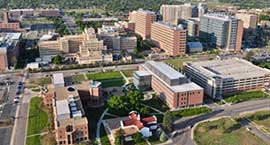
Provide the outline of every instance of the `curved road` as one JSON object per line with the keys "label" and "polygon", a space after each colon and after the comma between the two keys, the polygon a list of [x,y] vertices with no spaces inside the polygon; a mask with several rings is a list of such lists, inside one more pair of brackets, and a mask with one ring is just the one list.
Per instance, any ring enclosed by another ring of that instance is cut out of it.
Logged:
{"label": "curved road", "polygon": [[[215,108],[214,111],[208,114],[203,115],[187,119],[181,119],[174,121],[175,129],[178,133],[172,138],[173,142],[174,145],[193,145],[197,144],[191,139],[191,130],[190,126],[192,127],[197,123],[201,121],[213,118],[225,116],[229,116],[234,117],[242,113],[263,109],[269,109],[270,111],[270,100],[261,100],[257,101],[253,101],[245,102],[229,106]],[[266,141],[270,141],[270,137],[261,133],[256,132],[256,135]]]}

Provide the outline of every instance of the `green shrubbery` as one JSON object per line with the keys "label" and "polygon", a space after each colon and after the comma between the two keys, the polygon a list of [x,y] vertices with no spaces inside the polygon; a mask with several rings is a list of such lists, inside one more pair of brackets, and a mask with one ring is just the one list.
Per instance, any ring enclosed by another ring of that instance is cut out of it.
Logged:
{"label": "green shrubbery", "polygon": [[174,116],[179,117],[186,117],[190,116],[203,114],[208,113],[212,111],[210,108],[206,107],[201,107],[199,108],[194,108],[186,109],[177,111],[173,111],[170,113]]}
{"label": "green shrubbery", "polygon": [[258,99],[269,98],[269,96],[265,95],[264,92],[260,91],[254,91],[250,92],[246,92],[235,94],[236,95],[225,96],[225,100],[224,98],[225,101],[233,103],[233,104],[242,102],[250,100]]}

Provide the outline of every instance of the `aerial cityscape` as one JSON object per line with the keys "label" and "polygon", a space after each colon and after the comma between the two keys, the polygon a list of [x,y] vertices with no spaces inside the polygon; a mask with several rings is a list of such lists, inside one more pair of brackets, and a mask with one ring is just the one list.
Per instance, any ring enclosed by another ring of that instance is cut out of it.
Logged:
{"label": "aerial cityscape", "polygon": [[49,0],[45,1],[33,0],[0,0],[0,145],[270,145],[270,0],[80,0]]}

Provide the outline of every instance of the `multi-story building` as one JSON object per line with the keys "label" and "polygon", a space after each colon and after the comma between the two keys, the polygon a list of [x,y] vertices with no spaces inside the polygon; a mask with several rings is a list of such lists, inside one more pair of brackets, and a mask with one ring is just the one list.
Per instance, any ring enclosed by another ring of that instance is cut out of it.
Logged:
{"label": "multi-story building", "polygon": [[236,13],[236,14],[235,16],[243,21],[243,25],[245,29],[256,29],[257,25],[258,19],[257,15],[245,13]]}
{"label": "multi-story building", "polygon": [[15,21],[11,21],[9,18],[9,15],[7,11],[5,10],[3,11],[3,15],[2,22],[0,24],[0,31],[3,32],[21,32],[25,30],[21,29],[20,22]]}
{"label": "multi-story building", "polygon": [[182,5],[162,5],[160,8],[160,12],[163,17],[163,21],[166,22],[173,23],[171,24],[176,24],[176,25],[178,24],[178,20],[181,19],[188,19],[192,17],[192,12],[193,6],[192,6],[189,4],[186,4]]}
{"label": "multi-story building", "polygon": [[243,21],[234,17],[218,14],[207,14],[201,17],[200,18],[200,33],[199,35],[201,39],[206,45],[207,43],[209,47],[216,48],[225,49],[223,50],[230,51],[238,52],[241,50],[243,33]]}
{"label": "multi-story building", "polygon": [[151,23],[155,21],[156,20],[156,16],[154,12],[146,10],[138,9],[140,10],[134,11],[129,13],[129,21],[131,21],[135,23],[135,33],[136,33],[142,37],[144,39],[149,39],[151,36]]}
{"label": "multi-story building", "polygon": [[[162,62],[159,62],[149,61],[144,64],[142,64],[139,68],[140,71],[145,71],[151,74],[151,88],[159,95],[161,99],[165,100],[171,109],[189,107],[200,105],[202,105],[203,101],[203,88],[199,86],[192,82],[189,82],[187,78],[182,74],[166,64]],[[138,78],[138,73],[135,72],[134,75],[134,82],[140,82],[137,84],[141,84],[140,81],[143,81],[144,85],[146,80],[144,80],[139,77]],[[141,73],[143,72],[139,72],[139,74]]]}
{"label": "multi-story building", "polygon": [[11,17],[14,18],[18,18],[22,16],[25,17],[29,17],[34,16],[34,9],[13,9],[9,11]]}
{"label": "multi-story building", "polygon": [[126,33],[126,28],[120,25],[112,26],[106,26],[104,25],[100,28],[98,28],[98,34],[99,38],[103,40],[108,49],[115,50],[127,50],[128,52],[132,52],[137,45],[137,38],[134,36],[127,36]]}
{"label": "multi-story building", "polygon": [[21,33],[1,33],[0,36],[0,71],[2,71],[7,70],[9,66],[14,66],[17,60],[18,55],[19,57],[19,52],[21,37]]}
{"label": "multi-story building", "polygon": [[182,25],[175,26],[168,23],[162,22],[154,22],[153,24],[152,22],[151,38],[157,47],[158,47],[165,51],[168,55],[173,56],[175,56],[184,55],[186,50],[186,30],[183,29]]}
{"label": "multi-story building", "polygon": [[199,18],[208,12],[207,4],[203,3],[199,3],[197,6],[198,14],[198,18]]}
{"label": "multi-story building", "polygon": [[236,93],[244,91],[257,90],[261,89],[264,85],[269,85],[270,75],[270,71],[266,69],[261,68],[252,64],[252,63],[245,60],[236,58],[225,60],[218,60],[204,61],[189,63],[184,64],[184,71],[187,76],[193,81],[199,85],[204,88],[205,94],[211,97],[216,98],[221,98],[227,95]]}
{"label": "multi-story building", "polygon": [[85,117],[85,113],[79,96],[78,92],[75,88],[69,87],[70,88],[62,87],[58,87],[54,89],[53,108],[55,131],[56,138],[55,136],[55,138],[58,145],[63,145],[76,144],[83,141],[89,141],[88,124],[87,118]]}
{"label": "multi-story building", "polygon": [[200,29],[199,30],[200,24],[200,20],[197,18],[190,18],[190,19],[183,21],[183,26],[186,28],[188,37],[199,37],[199,33]]}
{"label": "multi-story building", "polygon": [[71,35],[62,37],[54,41],[41,41],[38,43],[40,56],[41,57],[45,60],[46,60],[50,61],[52,56],[56,56],[57,55],[61,52],[65,54],[75,54],[73,55],[69,55],[73,58],[70,59],[74,59],[83,64],[88,63],[90,63],[100,61],[112,61],[112,54],[108,54],[107,52],[107,48],[104,44],[102,40],[98,40],[95,33],[94,29],[90,28],[89,29],[85,29],[84,33],[79,35]]}
{"label": "multi-story building", "polygon": [[40,9],[39,12],[39,16],[46,17],[57,17],[61,16],[60,10],[58,9]]}

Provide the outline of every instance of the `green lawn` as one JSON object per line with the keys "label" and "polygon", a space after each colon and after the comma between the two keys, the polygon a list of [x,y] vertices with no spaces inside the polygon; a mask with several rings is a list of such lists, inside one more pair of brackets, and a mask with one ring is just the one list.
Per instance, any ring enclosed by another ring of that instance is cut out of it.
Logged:
{"label": "green lawn", "polygon": [[165,112],[169,110],[170,109],[166,104],[165,102],[161,100],[157,97],[153,97],[152,99],[148,100],[145,101],[144,104],[150,106],[159,110],[163,112]]}
{"label": "green lawn", "polygon": [[186,62],[191,62],[196,60],[192,58],[176,58],[174,59],[170,59],[165,61],[166,63],[170,65],[176,69],[182,69],[183,67],[183,63]]}
{"label": "green lawn", "polygon": [[89,108],[85,109],[85,114],[88,120],[88,124],[90,137],[92,140],[95,140],[95,138],[97,126],[96,127],[98,120],[99,120],[102,113],[103,113],[107,106],[105,104],[103,107],[95,108]]}
{"label": "green lawn", "polygon": [[247,129],[243,127],[235,121],[228,118],[224,119],[222,119],[214,121],[202,123],[197,126],[194,132],[194,138],[198,145],[267,145],[263,141],[251,133],[246,130]]}
{"label": "green lawn", "polygon": [[72,78],[73,81],[76,82],[81,82],[86,80],[85,76],[82,74],[76,74],[78,75],[73,75]]}
{"label": "green lawn", "polygon": [[257,100],[261,99],[270,98],[269,96],[265,95],[264,94],[262,91],[252,91],[250,92],[246,92],[240,93],[233,95],[225,96],[224,98],[226,99],[223,99],[227,102],[229,102],[233,103],[233,104],[242,102],[252,100]]}
{"label": "green lawn", "polygon": [[42,98],[38,97],[31,98],[29,111],[28,122],[27,135],[31,135],[36,134],[41,132],[48,127],[48,115],[46,111],[42,108]]}
{"label": "green lawn", "polygon": [[33,88],[32,91],[35,92],[40,92],[41,91],[40,88]]}
{"label": "green lawn", "polygon": [[46,17],[42,18],[38,18],[34,20],[24,20],[22,21],[22,25],[29,24],[33,24],[31,25],[36,24],[53,24],[53,21],[49,20],[47,19],[49,18],[44,18]]}
{"label": "green lawn", "polygon": [[30,79],[29,83],[38,85],[42,86],[47,85],[52,83],[52,81],[50,77],[46,77],[46,78]]}
{"label": "green lawn", "polygon": [[256,124],[261,125],[270,132],[270,111],[261,111],[257,112],[253,114],[248,114],[246,117],[255,122]]}
{"label": "green lawn", "polygon": [[111,145],[108,137],[106,133],[105,129],[103,125],[101,125],[101,126],[100,130],[101,128],[100,133],[101,141],[102,145]]}
{"label": "green lawn", "polygon": [[26,145],[41,145],[40,136],[41,135],[36,135],[38,136],[28,137],[27,136]]}
{"label": "green lawn", "polygon": [[124,70],[122,71],[125,76],[128,77],[133,77],[133,73],[136,71],[138,71],[133,69],[131,70]]}
{"label": "green lawn", "polygon": [[206,107],[200,107],[198,108],[193,108],[180,110],[176,111],[172,111],[171,113],[173,116],[180,117],[186,117],[195,115],[199,115],[209,113],[212,111],[210,108]]}
{"label": "green lawn", "polygon": [[97,73],[91,73],[86,75],[89,80],[94,80],[102,82],[102,86],[103,88],[114,87],[119,87],[125,84],[125,81],[119,71],[115,71],[113,72]]}

